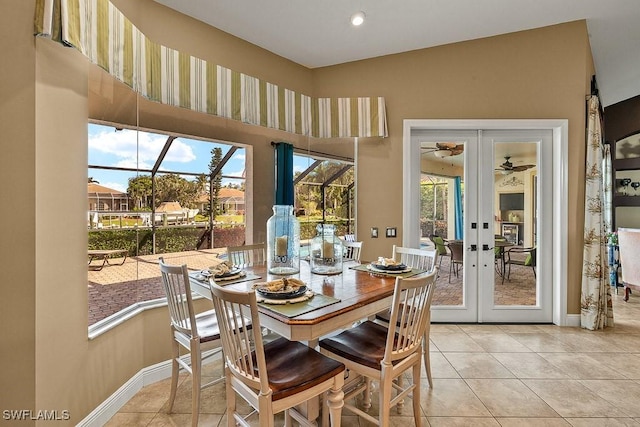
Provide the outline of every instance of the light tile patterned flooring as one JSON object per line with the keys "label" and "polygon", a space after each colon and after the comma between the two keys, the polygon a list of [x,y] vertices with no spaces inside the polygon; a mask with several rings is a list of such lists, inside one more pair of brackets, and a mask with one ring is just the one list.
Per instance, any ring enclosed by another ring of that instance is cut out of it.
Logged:
{"label": "light tile patterned flooring", "polygon": [[[640,426],[640,299],[635,292],[626,304],[622,292],[614,298],[615,327],[595,332],[580,329],[547,325],[474,325],[432,324],[430,345],[434,388],[429,389],[424,372],[421,390],[422,425],[435,427],[448,426],[548,426]],[[185,376],[180,385],[173,414],[167,414],[167,401],[169,393],[169,379],[142,388],[109,422],[107,426],[190,426],[190,379]],[[200,426],[226,426],[224,384],[203,391]],[[414,426],[411,414],[411,403],[407,401],[402,414],[392,410],[392,426]],[[344,412],[342,419],[343,426],[364,426],[370,423]],[[219,365],[207,367],[209,374],[220,369]],[[375,414],[378,406],[375,402],[370,411]]]}

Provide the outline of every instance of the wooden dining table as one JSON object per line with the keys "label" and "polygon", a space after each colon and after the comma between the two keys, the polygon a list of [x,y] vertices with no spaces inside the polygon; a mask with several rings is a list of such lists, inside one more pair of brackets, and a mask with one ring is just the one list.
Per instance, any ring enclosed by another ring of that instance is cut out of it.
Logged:
{"label": "wooden dining table", "polygon": [[[290,340],[307,341],[311,347],[315,347],[320,337],[371,316],[390,307],[395,283],[395,275],[376,274],[352,268],[360,264],[345,261],[342,274],[328,276],[311,273],[308,262],[302,261],[300,273],[293,276],[305,282],[307,287],[316,294],[337,299],[331,304],[291,317],[284,315],[264,304],[259,304],[259,314],[261,325]],[[219,285],[242,291],[251,290],[256,283],[283,277],[269,274],[265,265],[245,268],[246,277],[259,276],[259,279],[239,281],[227,285],[223,282],[215,282]],[[192,275],[190,282],[192,291],[211,300],[211,294],[208,281],[196,280]]]}

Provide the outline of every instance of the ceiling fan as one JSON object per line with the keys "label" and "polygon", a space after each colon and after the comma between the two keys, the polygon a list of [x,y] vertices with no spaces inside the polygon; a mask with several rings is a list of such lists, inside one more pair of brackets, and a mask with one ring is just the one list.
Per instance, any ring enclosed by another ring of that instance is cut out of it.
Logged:
{"label": "ceiling fan", "polygon": [[437,157],[441,158],[459,155],[464,151],[464,144],[459,144],[455,142],[437,142],[434,147],[423,148],[423,152],[429,153],[433,153]]}
{"label": "ceiling fan", "polygon": [[510,161],[511,156],[505,156],[505,162],[500,165],[495,170],[504,174],[509,174],[515,172],[519,172],[535,167],[535,165],[530,164],[526,165],[522,165],[514,166]]}

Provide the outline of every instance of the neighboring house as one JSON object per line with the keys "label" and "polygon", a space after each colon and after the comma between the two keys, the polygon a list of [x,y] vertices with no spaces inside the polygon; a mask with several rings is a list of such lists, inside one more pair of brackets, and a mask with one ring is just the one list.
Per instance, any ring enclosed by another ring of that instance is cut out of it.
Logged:
{"label": "neighboring house", "polygon": [[[237,189],[224,187],[220,189],[218,200],[219,213],[244,214],[245,208],[245,195],[244,191]],[[209,194],[202,194],[198,200],[197,199],[198,206],[201,212],[207,212],[206,208],[209,202]]]}
{"label": "neighboring house", "polygon": [[244,191],[232,188],[221,188],[219,193],[218,200],[219,211],[222,213],[228,213],[235,214],[244,213],[245,207],[245,195]]}
{"label": "neighboring house", "polygon": [[194,209],[182,208],[179,202],[175,201],[170,202],[162,202],[155,211],[155,223],[161,223],[170,224],[187,223],[192,222],[199,211],[198,209]]}
{"label": "neighboring house", "polygon": [[95,183],[88,183],[87,191],[88,195],[88,210],[93,211],[129,211],[129,199],[127,194]]}

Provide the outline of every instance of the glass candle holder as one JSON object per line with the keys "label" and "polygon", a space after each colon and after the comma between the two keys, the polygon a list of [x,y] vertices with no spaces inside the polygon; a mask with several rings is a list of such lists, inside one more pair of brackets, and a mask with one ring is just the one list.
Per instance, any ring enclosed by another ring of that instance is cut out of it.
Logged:
{"label": "glass candle holder", "polygon": [[317,224],[317,234],[312,240],[310,246],[310,264],[312,273],[321,274],[337,274],[342,273],[343,265],[343,246],[342,241],[335,235],[335,226],[331,224]]}
{"label": "glass candle holder", "polygon": [[268,219],[267,224],[267,266],[269,273],[280,275],[290,275],[299,273],[300,269],[300,223],[293,213],[293,206],[287,205],[273,205],[273,216]]}

